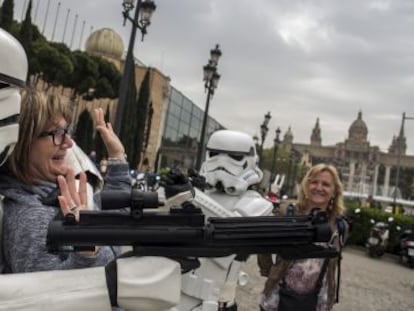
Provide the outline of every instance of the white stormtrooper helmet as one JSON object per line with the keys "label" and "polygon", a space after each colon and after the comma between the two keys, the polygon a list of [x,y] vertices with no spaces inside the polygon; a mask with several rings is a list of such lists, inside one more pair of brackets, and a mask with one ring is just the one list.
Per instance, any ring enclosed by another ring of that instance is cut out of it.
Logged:
{"label": "white stormtrooper helmet", "polygon": [[21,99],[20,92],[21,88],[25,87],[28,70],[28,63],[26,54],[22,46],[15,38],[5,31],[0,28],[0,165],[2,164],[13,149],[18,137],[18,117],[20,110]]}
{"label": "white stormtrooper helmet", "polygon": [[207,151],[206,155],[206,159],[201,168],[200,172],[206,179],[207,184],[211,187],[224,190],[228,195],[240,195],[247,191],[248,187],[261,181],[263,174],[257,165],[258,159],[253,138],[242,132],[227,130],[219,130],[212,134],[206,146]]}

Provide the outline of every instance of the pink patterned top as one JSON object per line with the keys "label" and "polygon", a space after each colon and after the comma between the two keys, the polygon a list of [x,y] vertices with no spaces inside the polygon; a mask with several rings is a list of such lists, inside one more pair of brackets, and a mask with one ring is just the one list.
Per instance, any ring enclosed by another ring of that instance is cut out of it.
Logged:
{"label": "pink patterned top", "polygon": [[[321,270],[324,259],[316,258],[310,259],[302,259],[293,261],[286,274],[284,279],[287,287],[289,289],[300,294],[310,293],[315,287]],[[266,297],[262,294],[260,301],[261,308],[265,311],[277,311],[279,302],[279,286],[276,286],[268,297]],[[322,287],[319,294],[318,299],[317,311],[328,311],[329,309],[328,302],[326,274],[325,274]]]}

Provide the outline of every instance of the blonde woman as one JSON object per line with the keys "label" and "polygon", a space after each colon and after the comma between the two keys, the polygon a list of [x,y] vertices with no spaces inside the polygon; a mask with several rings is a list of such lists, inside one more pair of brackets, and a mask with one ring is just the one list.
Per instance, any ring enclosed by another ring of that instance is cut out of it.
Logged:
{"label": "blonde woman", "polygon": [[[295,260],[286,260],[276,257],[276,262],[273,264],[271,255],[258,255],[258,262],[262,276],[268,276],[261,299],[259,308],[263,311],[284,311],[288,309],[302,311],[330,311],[335,302],[337,285],[336,280],[337,259],[331,259],[315,258]],[[343,243],[342,239],[347,233],[347,227],[344,222],[338,221],[344,213],[343,188],[336,168],[331,165],[319,164],[312,167],[303,178],[300,187],[298,200],[295,210],[296,215],[306,215],[315,209],[326,212],[331,229],[334,234],[331,242],[338,250]],[[341,234],[337,235],[339,222],[341,229]]]}

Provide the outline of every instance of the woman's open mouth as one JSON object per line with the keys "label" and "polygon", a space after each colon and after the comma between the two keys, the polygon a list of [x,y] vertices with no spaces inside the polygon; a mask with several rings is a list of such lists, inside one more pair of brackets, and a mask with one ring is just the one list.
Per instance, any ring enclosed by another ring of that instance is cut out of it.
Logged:
{"label": "woman's open mouth", "polygon": [[63,155],[56,155],[52,157],[53,160],[58,161],[62,161],[64,160],[66,155],[65,154]]}

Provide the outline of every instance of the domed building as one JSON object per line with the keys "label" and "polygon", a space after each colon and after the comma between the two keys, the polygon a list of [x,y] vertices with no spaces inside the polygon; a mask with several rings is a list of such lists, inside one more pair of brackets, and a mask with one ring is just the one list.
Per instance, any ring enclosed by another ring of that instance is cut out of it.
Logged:
{"label": "domed building", "polygon": [[[122,38],[116,32],[109,28],[105,28],[94,31],[85,42],[85,52],[91,55],[99,57],[103,57],[110,62],[120,71],[122,67],[122,57],[124,49],[124,44]],[[72,88],[60,86],[56,86],[48,91],[67,97],[73,104],[74,113],[72,122],[76,124],[79,117],[85,109],[91,112],[95,108],[101,108],[105,111],[109,108],[111,122],[113,122],[117,106],[117,100],[111,99],[109,98],[89,99],[95,90],[92,87],[87,94],[76,94],[75,98]],[[43,80],[36,86],[39,88],[44,90],[45,88]]]}
{"label": "domed building", "polygon": [[347,141],[352,144],[353,143],[359,144],[360,145],[368,143],[367,139],[368,133],[368,129],[365,122],[362,119],[362,113],[363,112],[359,111],[357,119],[352,123],[349,129],[348,134],[349,132],[349,137]]}
{"label": "domed building", "polygon": [[121,37],[116,32],[109,28],[104,28],[95,31],[90,35],[86,41],[85,46],[85,51],[92,55],[98,56],[102,56],[118,60],[121,60],[124,50],[124,45]]}
{"label": "domed building", "polygon": [[[318,117],[310,137],[310,144],[291,143],[285,139],[282,145],[291,155],[296,153],[296,160],[307,167],[319,163],[329,163],[335,165],[340,173],[345,191],[349,194],[365,197],[370,196],[381,196],[390,198],[395,195],[401,199],[401,192],[395,184],[397,167],[408,169],[414,169],[414,156],[406,155],[406,140],[402,126],[399,134],[392,139],[388,152],[381,152],[378,146],[371,146],[368,140],[368,127],[366,123],[363,119],[362,111],[359,111],[357,117],[351,124],[348,131],[348,136],[345,140],[334,145],[326,146],[322,146],[322,131]],[[294,137],[291,127],[286,133],[290,137]]]}
{"label": "domed building", "polygon": [[[143,145],[143,150],[140,163],[138,163],[136,168],[140,170],[153,170],[159,148],[161,144],[161,135],[163,131],[163,122],[168,101],[170,85],[170,78],[165,75],[156,68],[146,66],[135,58],[135,80],[137,91],[138,97],[141,85],[147,76],[149,83],[149,87],[148,114],[146,118],[145,130],[144,131],[145,135]],[[122,72],[125,63],[124,54],[125,47],[121,36],[113,30],[109,28],[103,28],[93,32],[87,39],[85,45],[85,51],[89,54],[100,57],[102,57],[111,62]],[[81,101],[79,104],[79,112],[86,108],[89,110],[97,106],[110,106],[110,121],[114,124],[118,100],[95,100],[91,102],[85,102]],[[108,101],[103,105],[102,101]]]}

